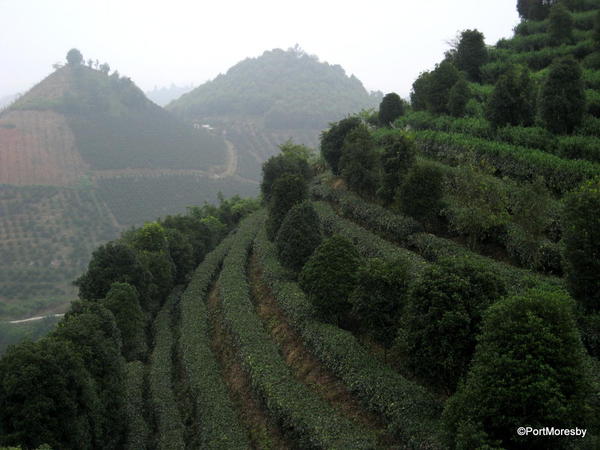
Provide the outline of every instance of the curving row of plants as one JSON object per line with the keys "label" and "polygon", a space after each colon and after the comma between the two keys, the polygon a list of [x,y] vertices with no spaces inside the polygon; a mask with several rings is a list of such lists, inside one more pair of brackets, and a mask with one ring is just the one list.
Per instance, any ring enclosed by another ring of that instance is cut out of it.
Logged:
{"label": "curving row of plants", "polygon": [[233,234],[222,241],[204,260],[197,268],[187,288],[181,297],[180,306],[181,315],[179,347],[180,355],[186,376],[193,405],[193,420],[198,422],[199,434],[191,438],[197,441],[190,443],[190,448],[223,449],[248,449],[249,441],[243,427],[240,423],[221,375],[217,360],[210,347],[209,334],[208,311],[205,301],[212,282],[217,274],[233,240]]}
{"label": "curving row of plants", "polygon": [[337,215],[331,206],[325,202],[317,201],[312,203],[318,214],[324,231],[326,235],[338,234],[350,240],[363,257],[378,257],[390,260],[403,260],[407,262],[409,269],[415,277],[426,267],[427,262],[420,256],[413,252],[393,244],[385,240],[353,222]]}
{"label": "curving row of plants", "polygon": [[[551,286],[559,288],[564,287],[564,283],[560,278],[536,274],[526,269],[518,268],[475,253],[448,239],[442,238],[419,230],[413,233],[403,226],[406,221],[406,217],[392,212],[381,206],[366,202],[351,192],[336,190],[324,183],[312,187],[311,192],[313,198],[321,199],[333,204],[338,212],[343,216],[351,220],[356,221],[367,228],[366,235],[374,233],[384,239],[393,241],[413,251],[426,260],[433,263],[444,257],[468,257],[472,261],[486,267],[491,267],[505,282],[510,292],[516,294],[532,287]],[[325,207],[319,206],[321,202],[316,202],[317,210],[323,213],[322,218],[328,217],[329,222],[333,220]],[[394,245],[388,242],[386,248]],[[353,208],[361,211],[352,211]],[[368,210],[369,214],[363,212]]]}
{"label": "curving row of plants", "polygon": [[222,302],[222,310],[223,324],[231,337],[243,368],[250,378],[252,387],[271,415],[280,425],[282,429],[288,431],[292,440],[299,442],[300,448],[355,449],[375,448],[376,437],[373,433],[342,417],[328,404],[306,386],[296,381],[281,356],[277,344],[272,340],[255,311],[250,296],[250,292],[245,270],[250,249],[258,228],[264,224],[265,213],[261,212],[250,217],[242,223],[229,252],[224,261],[219,283]]}
{"label": "curving row of plants", "polygon": [[170,325],[172,312],[175,304],[179,297],[179,290],[175,289],[164,304],[156,317],[154,325],[154,348],[150,357],[149,383],[151,398],[151,403],[157,426],[156,445],[157,449],[167,449],[171,450],[185,449],[184,434],[184,429],[172,386],[172,351],[174,342],[173,335]]}
{"label": "curving row of plants", "polygon": [[427,156],[454,166],[462,161],[470,154],[485,161],[497,169],[499,175],[525,181],[534,179],[537,175],[544,177],[547,187],[556,194],[561,195],[580,185],[584,181],[600,175],[600,164],[579,160],[565,160],[553,155],[538,150],[515,146],[503,143],[489,141],[462,134],[452,134],[427,130],[429,131],[415,131],[416,142],[422,152]]}
{"label": "curving row of plants", "polygon": [[261,230],[256,237],[254,248],[263,272],[264,281],[269,285],[278,303],[292,324],[302,336],[304,343],[326,367],[338,376],[352,393],[358,397],[366,408],[384,418],[389,431],[403,442],[407,448],[440,448],[438,423],[442,407],[440,402],[436,400],[422,387],[406,379],[374,357],[363,347],[351,333],[330,324],[323,323],[315,319],[312,306],[298,284],[289,280],[286,276],[286,271],[279,263],[275,246],[268,240],[265,231]]}
{"label": "curving row of plants", "polygon": [[126,450],[138,450],[147,448],[150,435],[150,430],[148,425],[144,416],[144,379],[146,370],[144,364],[140,361],[132,361],[127,364],[126,371],[126,384],[125,388],[126,402],[126,415],[128,426],[128,430],[125,445]]}

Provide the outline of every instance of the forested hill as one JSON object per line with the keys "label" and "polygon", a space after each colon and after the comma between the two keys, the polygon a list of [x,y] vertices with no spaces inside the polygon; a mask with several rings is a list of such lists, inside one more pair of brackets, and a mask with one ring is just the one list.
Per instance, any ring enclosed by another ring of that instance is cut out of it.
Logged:
{"label": "forested hill", "polygon": [[355,76],[347,76],[344,70],[341,66],[319,61],[317,57],[306,53],[296,47],[286,51],[279,49],[264,52],[260,57],[245,59],[214,79],[202,85],[169,104],[166,108],[182,117],[191,118],[215,115],[249,116],[264,117],[265,127],[271,129],[324,129],[328,123],[365,108],[375,107],[380,99],[376,94],[370,95]]}
{"label": "forested hill", "polygon": [[167,105],[168,110],[189,121],[211,125],[221,132],[225,132],[227,139],[235,150],[238,158],[237,173],[241,176],[259,181],[262,162],[277,153],[279,144],[291,138],[296,142],[313,148],[317,146],[319,134],[329,123],[361,110],[376,107],[382,97],[380,93],[368,93],[356,76],[347,76],[342,67],[326,63],[296,47],[286,51],[279,49],[264,52],[260,57],[246,59],[232,67],[226,73],[200,86]]}

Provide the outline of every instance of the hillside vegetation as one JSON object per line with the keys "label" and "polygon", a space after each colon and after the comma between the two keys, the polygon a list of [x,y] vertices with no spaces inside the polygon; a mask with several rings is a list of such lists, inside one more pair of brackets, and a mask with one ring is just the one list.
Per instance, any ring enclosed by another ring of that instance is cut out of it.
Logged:
{"label": "hillside vegetation", "polygon": [[[523,66],[506,65],[494,86],[473,81],[495,48],[485,48],[480,32],[467,29],[442,63],[415,82],[411,106],[392,93],[384,97],[377,112],[351,115],[332,124],[320,137],[321,160],[305,146],[288,142],[262,165],[261,200],[222,199],[220,205],[191,208],[186,216],[170,216],[128,231],[95,251],[85,273],[76,281],[80,297],[50,336],[9,348],[0,363],[0,444],[34,448],[46,444],[56,448],[259,449],[597,449],[600,445],[600,216],[600,176],[597,163],[556,153],[523,137],[542,136],[555,143],[580,136],[593,147],[598,135],[585,134],[585,123],[595,120],[577,76],[577,59],[554,58],[547,71],[529,79]],[[600,37],[600,3],[589,0],[554,2],[530,0],[517,3],[525,27],[554,30],[547,48],[554,48],[557,20],[594,11]],[[504,84],[520,79],[510,99],[525,109],[517,124],[501,124]],[[561,111],[561,105],[580,121],[565,129],[544,111]],[[471,95],[473,85],[491,94],[478,99]],[[528,98],[539,82],[539,94]]]}
{"label": "hillside vegetation", "polygon": [[286,50],[276,49],[264,52],[261,56],[244,60],[232,67],[225,73],[185,94],[165,107],[171,112],[189,121],[208,124],[226,132],[226,137],[235,147],[240,160],[239,175],[259,181],[262,162],[278,152],[277,146],[288,139],[313,148],[317,146],[319,133],[331,122],[342,118],[348,114],[375,107],[380,100],[380,94],[367,92],[360,81],[354,75],[348,76],[340,65],[330,65],[296,47]]}

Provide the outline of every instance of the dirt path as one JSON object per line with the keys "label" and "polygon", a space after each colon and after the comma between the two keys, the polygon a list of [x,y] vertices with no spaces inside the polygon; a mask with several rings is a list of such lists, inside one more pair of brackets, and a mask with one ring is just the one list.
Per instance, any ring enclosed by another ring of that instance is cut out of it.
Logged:
{"label": "dirt path", "polygon": [[217,178],[224,178],[229,176],[233,176],[236,174],[238,165],[238,159],[237,152],[234,145],[230,141],[223,137],[227,148],[227,161],[225,170],[220,174],[217,175]]}
{"label": "dirt path", "polygon": [[305,346],[301,337],[291,325],[279,307],[269,288],[262,280],[262,273],[256,255],[252,254],[249,260],[248,275],[252,298],[258,313],[273,339],[280,347],[283,358],[296,378],[301,382],[309,387],[330,404],[348,418],[379,433],[380,437],[380,444],[386,446],[391,444],[389,437],[385,435],[385,426],[376,416],[363,409],[359,401],[349,392],[343,382],[327,369],[321,363]]}
{"label": "dirt path", "polygon": [[48,314],[50,315],[40,316],[36,316],[24,319],[10,321],[6,322],[12,324],[17,324],[29,322],[42,320],[49,317],[62,317],[65,315],[63,314]]}
{"label": "dirt path", "polygon": [[208,296],[209,319],[211,324],[211,347],[218,361],[232,400],[242,422],[248,431],[253,449],[277,449],[285,450],[293,448],[286,441],[281,430],[277,426],[269,417],[252,391],[250,380],[237,359],[233,343],[223,326],[220,308],[220,302],[218,285],[215,283]]}

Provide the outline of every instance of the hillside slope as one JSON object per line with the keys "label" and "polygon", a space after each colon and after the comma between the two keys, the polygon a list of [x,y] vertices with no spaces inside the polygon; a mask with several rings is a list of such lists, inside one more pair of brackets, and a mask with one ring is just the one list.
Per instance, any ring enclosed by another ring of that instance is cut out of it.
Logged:
{"label": "hillside slope", "polygon": [[83,269],[93,248],[116,236],[119,230],[159,216],[183,212],[187,206],[217,201],[218,191],[226,195],[255,195],[256,185],[230,175],[232,162],[225,142],[218,133],[192,127],[147,99],[143,93],[130,79],[79,64],[67,64],[52,73],[0,114],[0,270],[4,275],[0,280],[0,318],[18,318],[42,312],[62,312],[75,292],[70,283]]}
{"label": "hillside slope", "polygon": [[320,62],[316,56],[310,55],[296,47],[286,51],[279,49],[264,52],[260,57],[245,59],[214,79],[200,86],[167,105],[168,110],[185,119],[200,124],[209,124],[217,129],[226,131],[227,137],[234,145],[240,158],[239,174],[259,181],[261,163],[277,152],[277,146],[288,139],[313,147],[317,147],[319,134],[330,122],[341,119],[348,114],[377,106],[382,96],[378,93],[368,93],[355,75],[348,76],[341,66]]}

